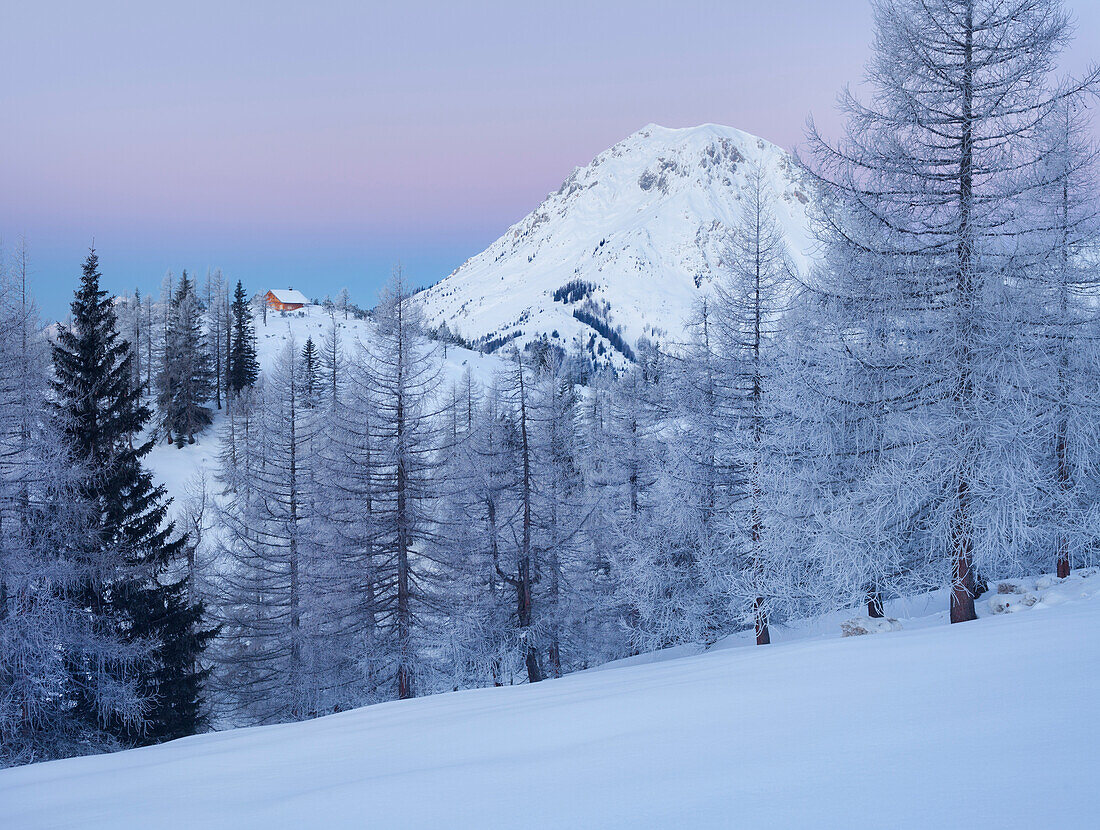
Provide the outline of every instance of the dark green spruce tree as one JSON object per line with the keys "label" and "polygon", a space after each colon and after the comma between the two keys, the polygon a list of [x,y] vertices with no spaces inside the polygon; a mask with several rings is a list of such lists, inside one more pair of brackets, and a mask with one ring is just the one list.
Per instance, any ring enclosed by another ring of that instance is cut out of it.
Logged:
{"label": "dark green spruce tree", "polygon": [[[88,557],[101,563],[98,577],[86,587],[86,606],[103,627],[130,643],[144,643],[148,651],[137,677],[138,692],[148,701],[141,725],[113,722],[100,724],[124,744],[150,744],[194,733],[205,725],[200,688],[207,672],[199,667],[199,657],[215,631],[202,628],[203,604],[190,598],[188,578],[177,576],[187,536],[172,540],[173,524],[165,521],[168,504],[163,487],[155,486],[141,459],[152,449],[152,440],[141,442],[140,435],[152,415],[141,401],[139,386],[134,382],[132,353],[129,342],[119,337],[112,300],[100,287],[99,263],[93,248],[84,263],[82,280],[71,305],[72,327],[61,330],[53,351],[55,401],[72,458],[88,471],[80,484],[80,497],[89,513]],[[97,717],[92,709],[84,717]]]}
{"label": "dark green spruce tree", "polygon": [[308,408],[313,408],[317,406],[319,400],[321,383],[319,373],[320,369],[319,352],[311,337],[308,337],[301,353],[302,367],[302,383],[303,405]]}
{"label": "dark green spruce tree", "polygon": [[253,385],[258,377],[258,364],[256,354],[255,332],[253,328],[252,313],[246,298],[242,283],[238,281],[234,294],[232,309],[232,331],[229,372],[229,387],[234,395]]}
{"label": "dark green spruce tree", "polygon": [[166,357],[159,381],[158,401],[168,442],[172,443],[174,437],[178,448],[185,443],[194,443],[194,435],[212,423],[212,411],[207,404],[213,398],[215,380],[210,353],[202,327],[200,302],[194,288],[194,283],[184,270],[171,303],[166,334]]}

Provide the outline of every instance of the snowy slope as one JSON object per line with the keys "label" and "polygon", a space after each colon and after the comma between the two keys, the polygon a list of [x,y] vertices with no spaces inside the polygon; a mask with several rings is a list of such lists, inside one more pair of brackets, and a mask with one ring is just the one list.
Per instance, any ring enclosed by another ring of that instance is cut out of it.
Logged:
{"label": "snowy slope", "polygon": [[589,299],[612,329],[619,326],[628,345],[642,335],[661,340],[681,337],[683,320],[720,265],[720,230],[736,222],[747,161],[762,164],[776,197],[776,211],[796,265],[805,269],[814,253],[806,215],[807,193],[791,157],[774,145],[736,129],[709,125],[675,130],[650,124],[596,157],[587,167],[576,169],[559,190],[483,252],[464,263],[453,274],[421,294],[431,325],[443,325],[473,342],[510,337],[520,331],[519,344],[558,331],[557,342],[568,349],[574,338],[588,339],[596,332],[572,316],[583,301],[567,304],[553,300],[554,291],[574,279],[591,283],[596,287]]}
{"label": "snowy slope", "polygon": [[[173,515],[181,508],[189,483],[203,470],[211,480],[217,471],[218,444],[224,413],[217,412],[213,426],[197,437],[195,444],[178,448],[173,445],[157,444],[145,461],[159,484],[164,484],[173,500],[171,511]],[[330,325],[329,314],[318,306],[310,305],[298,311],[284,313],[268,312],[266,324],[258,314],[255,319],[258,361],[262,371],[268,371],[287,344],[293,342],[299,351],[311,335],[319,348]],[[487,384],[494,373],[505,366],[498,357],[448,345],[445,355],[441,346],[443,388],[460,381],[468,366],[476,382]],[[338,314],[341,343],[345,355],[351,354],[360,342],[368,343],[373,335],[373,324],[367,321],[350,318],[346,320]]]}
{"label": "snowy slope", "polygon": [[[529,686],[478,690],[379,705],[303,723],[206,735],[114,755],[66,760],[0,772],[0,810],[6,830],[57,828],[234,828],[592,828],[685,827],[852,828],[1095,827],[1100,816],[1100,715],[1094,696],[1100,669],[1100,575],[1085,572],[1062,582],[1049,577],[1015,583],[1010,592],[982,598],[980,621],[951,627],[939,616],[901,620],[900,632],[840,639],[832,625],[776,632],[778,644],[763,649],[736,642],[699,656],[613,667]],[[1020,613],[991,614],[993,605],[1010,598]],[[892,615],[920,603],[891,606]]]}

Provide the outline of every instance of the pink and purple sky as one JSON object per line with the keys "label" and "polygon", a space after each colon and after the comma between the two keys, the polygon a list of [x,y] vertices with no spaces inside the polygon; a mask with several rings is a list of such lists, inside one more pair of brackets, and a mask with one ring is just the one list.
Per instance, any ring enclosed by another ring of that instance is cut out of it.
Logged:
{"label": "pink and purple sky", "polygon": [[[26,236],[36,292],[46,316],[63,316],[84,253],[94,237],[108,289],[155,291],[167,269],[204,272],[214,265],[251,290],[290,285],[318,297],[347,285],[358,302],[369,305],[394,263],[401,260],[415,285],[433,283],[491,242],[592,156],[649,122],[678,127],[714,121],[755,133],[788,148],[798,146],[809,113],[831,132],[839,128],[833,101],[844,84],[858,84],[869,53],[871,14],[867,0],[806,0],[481,2],[168,2],[67,2],[8,0],[0,4],[0,237],[7,249]],[[1063,67],[1073,73],[1100,56],[1100,2],[1069,0],[1079,31]]]}

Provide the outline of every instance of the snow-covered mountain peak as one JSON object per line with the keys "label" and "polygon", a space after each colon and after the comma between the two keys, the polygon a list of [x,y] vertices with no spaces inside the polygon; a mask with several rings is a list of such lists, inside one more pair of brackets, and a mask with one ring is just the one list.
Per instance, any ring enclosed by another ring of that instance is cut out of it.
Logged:
{"label": "snow-covered mountain peak", "polygon": [[663,341],[679,339],[693,303],[720,269],[719,242],[723,229],[736,223],[747,162],[763,165],[776,197],[776,209],[796,265],[807,267],[812,250],[806,213],[809,196],[792,157],[773,144],[737,129],[712,124],[676,129],[649,124],[595,157],[586,167],[576,168],[556,192],[485,250],[421,295],[430,322],[490,349],[511,341],[519,345],[544,337],[568,350],[579,343],[605,362],[620,363],[641,335]]}

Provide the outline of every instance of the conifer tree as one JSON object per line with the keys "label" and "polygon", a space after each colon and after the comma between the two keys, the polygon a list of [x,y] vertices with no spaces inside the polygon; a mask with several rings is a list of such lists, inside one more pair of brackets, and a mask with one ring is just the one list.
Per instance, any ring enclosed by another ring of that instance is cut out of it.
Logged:
{"label": "conifer tree", "polygon": [[[62,329],[53,351],[56,405],[63,421],[66,443],[71,457],[85,468],[78,491],[90,518],[84,554],[104,564],[101,575],[84,586],[85,601],[91,614],[126,643],[142,644],[150,650],[137,679],[140,692],[151,703],[140,726],[110,717],[105,728],[126,743],[151,743],[194,733],[205,724],[200,687],[206,671],[198,667],[198,659],[213,632],[201,629],[203,605],[188,598],[186,575],[177,576],[186,537],[172,539],[173,524],[165,521],[168,504],[163,487],[156,486],[141,461],[153,445],[135,441],[151,417],[133,380],[131,344],[119,337],[112,300],[100,287],[98,260],[93,249],[84,262],[82,280],[71,306],[72,328]],[[83,704],[77,707],[88,720],[101,715]],[[83,663],[74,668],[79,674],[95,670]]]}
{"label": "conifer tree", "polygon": [[207,404],[213,395],[214,377],[205,335],[202,328],[201,311],[193,282],[184,270],[172,301],[166,338],[166,356],[164,370],[159,380],[160,391],[159,400],[166,433],[170,444],[174,434],[177,446],[182,447],[185,439],[194,444],[194,435],[212,422],[212,413]]}
{"label": "conifer tree", "polygon": [[230,416],[232,427],[223,446],[222,480],[229,490],[221,512],[224,572],[218,575],[219,616],[224,626],[218,645],[218,682],[228,711],[238,723],[251,724],[297,720],[360,705],[370,699],[362,690],[360,664],[366,656],[361,627],[354,625],[354,610],[364,600],[357,590],[362,569],[342,570],[348,560],[330,546],[335,534],[329,522],[329,501],[321,481],[323,409],[302,406],[304,364],[292,343],[278,357],[273,370],[240,396]]}
{"label": "conifer tree", "polygon": [[209,345],[209,352],[213,360],[213,386],[215,406],[219,411],[222,407],[222,393],[225,388],[225,372],[226,364],[222,345],[225,338],[222,332],[231,325],[227,313],[227,300],[225,283],[220,269],[215,269],[207,273],[206,288],[206,334]]}
{"label": "conifer tree", "polygon": [[259,370],[256,354],[256,345],[251,310],[242,283],[238,281],[234,294],[232,309],[233,322],[232,326],[231,347],[229,357],[229,388],[234,395],[240,394],[242,390],[253,385],[257,379]]}
{"label": "conifer tree", "polygon": [[[1055,571],[1059,578],[1068,577],[1073,563],[1096,546],[1098,530],[1093,512],[1100,472],[1100,363],[1100,317],[1095,300],[1100,278],[1094,259],[1100,237],[1100,213],[1095,200],[1096,166],[1100,150],[1090,138],[1090,124],[1082,100],[1066,99],[1052,113],[1044,129],[1044,143],[1049,147],[1045,161],[1033,171],[1040,180],[1038,212],[1048,230],[1039,240],[1040,264],[1032,295],[1030,321],[1032,347],[1028,363],[1047,368],[1037,373],[1036,396],[1046,402],[1049,437],[1045,443],[1053,449],[1044,466],[1053,470],[1054,485],[1043,489],[1051,493],[1046,546],[1055,549]],[[1048,561],[1035,561],[1029,570],[1048,570]]]}
{"label": "conifer tree", "polygon": [[310,409],[318,405],[321,385],[319,373],[319,356],[317,348],[311,337],[308,337],[301,353],[302,367],[301,389],[303,397],[303,405]]}
{"label": "conifer tree", "polygon": [[[1042,129],[1063,100],[1098,83],[1097,71],[1078,83],[1055,85],[1048,80],[1057,55],[1070,38],[1070,22],[1059,0],[877,0],[875,53],[867,69],[872,98],[865,103],[846,92],[841,102],[849,120],[846,138],[833,146],[810,129],[818,176],[827,195],[822,204],[822,236],[839,258],[867,262],[870,268],[826,274],[820,290],[844,301],[833,306],[850,314],[834,321],[848,365],[865,362],[886,368],[881,427],[890,455],[877,467],[881,477],[879,510],[864,515],[878,529],[907,521],[919,503],[924,558],[937,567],[950,587],[951,622],[974,620],[979,571],[1019,569],[1030,553],[1048,512],[1043,502],[1047,470],[1036,462],[1038,446],[1048,440],[1035,386],[1049,369],[1034,364],[1027,319],[1032,291],[1042,271],[1034,257],[1048,223],[1032,209],[1043,182],[1031,173],[1051,155]],[[868,318],[885,323],[883,338],[868,329]]]}
{"label": "conifer tree", "polygon": [[723,370],[726,364],[718,348],[717,326],[713,303],[704,298],[689,323],[690,340],[667,379],[674,404],[668,411],[682,424],[671,439],[672,452],[668,455],[664,498],[658,500],[657,526],[664,531],[660,537],[635,549],[642,555],[641,570],[668,582],[653,594],[638,593],[644,643],[693,641],[709,645],[730,628],[729,591],[721,588],[720,574],[727,572],[721,521],[734,510],[733,466],[723,441],[734,422],[727,410],[729,378]]}
{"label": "conifer tree", "polygon": [[427,616],[435,601],[436,586],[441,576],[420,554],[432,541],[434,533],[433,509],[440,494],[435,482],[442,440],[440,414],[445,405],[438,400],[440,364],[436,353],[423,341],[420,311],[398,268],[376,311],[377,336],[359,355],[360,400],[370,404],[353,407],[358,419],[373,418],[368,428],[375,462],[370,472],[372,527],[368,538],[378,575],[376,598],[379,633],[387,664],[384,670],[400,699],[417,695],[417,681],[427,673],[426,653],[420,648]]}
{"label": "conifer tree", "polygon": [[539,575],[532,546],[534,522],[533,511],[531,417],[528,382],[521,355],[517,351],[515,374],[515,414],[516,432],[513,436],[518,494],[513,512],[514,524],[512,531],[514,554],[506,563],[507,570],[502,569],[500,557],[494,561],[498,576],[514,589],[516,608],[515,616],[529,682],[538,682],[546,677],[536,625],[535,588]]}
{"label": "conifer tree", "polygon": [[563,373],[563,354],[550,348],[537,355],[530,384],[529,440],[534,469],[531,482],[534,560],[539,611],[535,616],[542,634],[547,675],[559,678],[563,673],[622,656],[625,651],[617,610],[613,604],[615,574],[608,548],[619,543],[592,522],[596,511],[596,498],[589,498],[583,463],[589,449],[584,444],[580,413],[581,398],[572,380]]}
{"label": "conifer tree", "polygon": [[784,440],[787,374],[782,364],[784,337],[794,288],[793,269],[773,208],[774,196],[758,163],[746,167],[742,214],[728,238],[723,256],[727,270],[716,283],[714,305],[714,341],[721,359],[721,409],[728,421],[720,440],[722,455],[728,461],[731,502],[718,523],[728,544],[721,582],[732,587],[735,616],[751,616],[758,644],[770,643],[769,620],[773,609],[791,599],[782,587],[781,573],[790,561],[791,537],[786,517],[789,512],[784,490],[794,477],[782,474],[791,450]]}
{"label": "conifer tree", "polygon": [[342,370],[345,363],[340,334],[334,306],[330,304],[326,308],[329,315],[329,324],[326,328],[320,355],[321,363],[325,373],[325,383],[330,403],[334,410],[339,407],[340,387],[342,379]]}
{"label": "conifer tree", "polygon": [[132,344],[137,352],[144,352],[144,375],[142,380],[143,394],[147,395],[151,394],[153,387],[154,354],[155,350],[155,320],[154,301],[151,294],[146,294],[140,314],[142,321],[142,342]]}
{"label": "conifer tree", "polygon": [[[87,587],[99,576],[101,563],[92,557],[75,555],[84,547],[86,512],[73,486],[80,471],[68,456],[58,423],[49,406],[49,347],[27,296],[22,272],[9,281],[0,261],[0,447],[0,580],[0,767],[111,747],[115,744],[100,728],[100,721],[139,723],[144,702],[131,673],[144,648],[127,644],[86,612]],[[21,249],[18,272],[24,271],[25,257]],[[96,718],[81,718],[82,712],[96,712]],[[87,667],[87,671],[73,672],[75,666]]]}
{"label": "conifer tree", "polygon": [[504,377],[498,377],[486,392],[481,402],[468,373],[461,395],[456,395],[452,412],[452,442],[443,478],[445,499],[440,511],[442,528],[433,557],[451,571],[447,622],[438,639],[445,644],[453,686],[509,685],[526,674],[527,631],[518,626],[516,588],[501,575],[501,571],[510,568],[512,539],[518,516],[518,431],[503,390]]}

